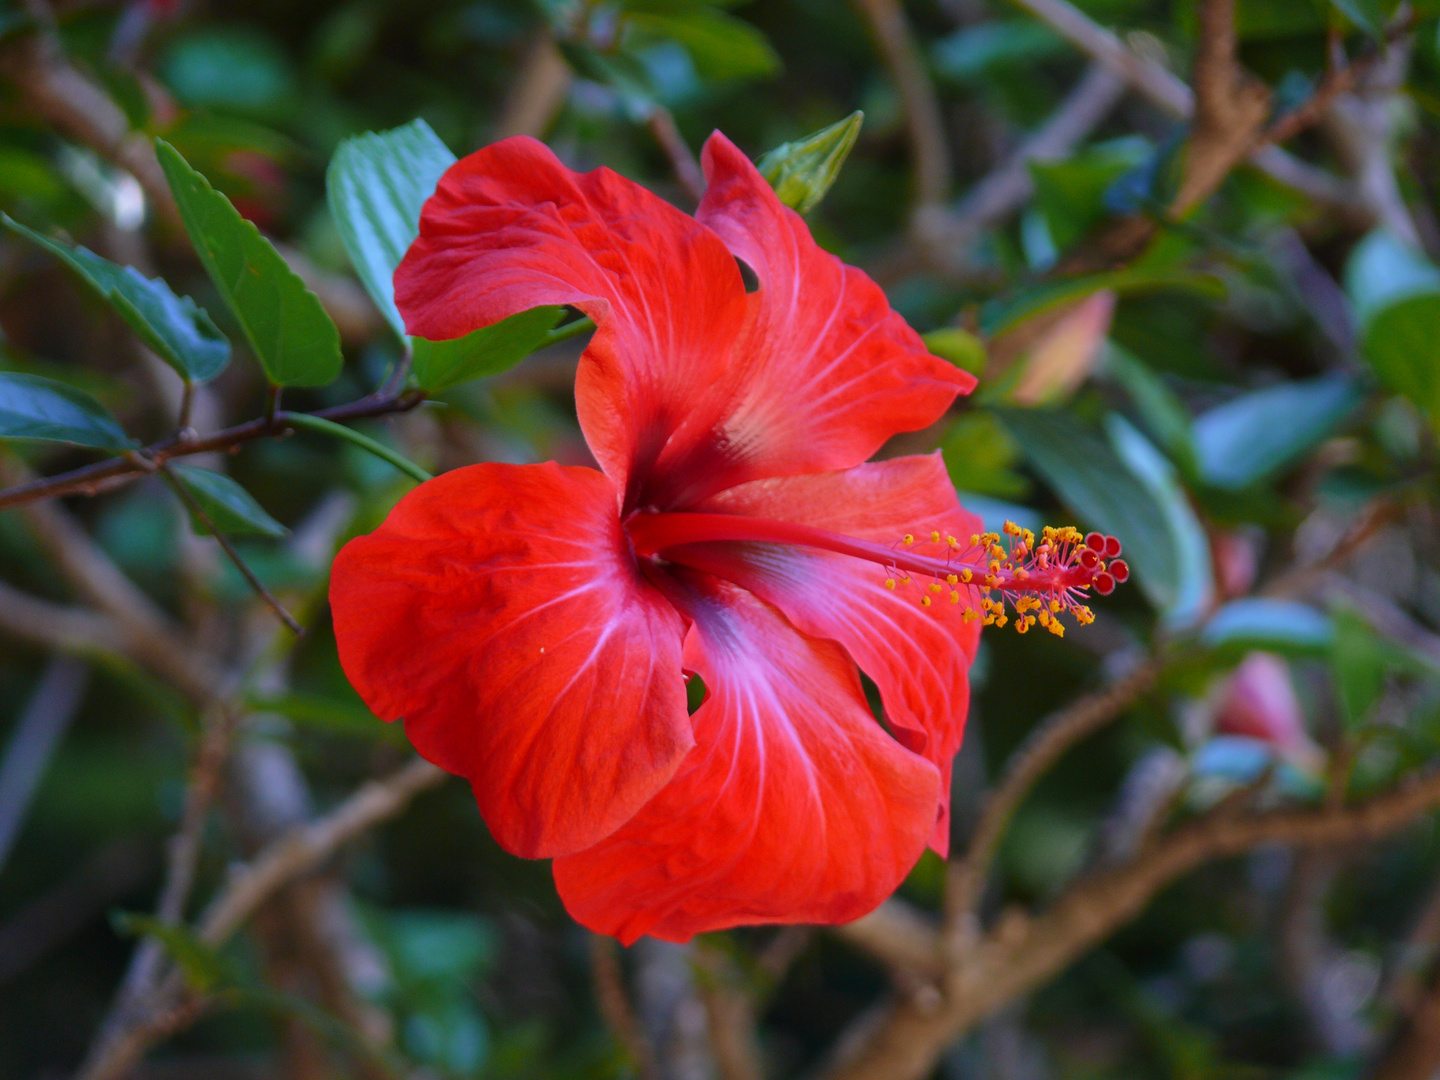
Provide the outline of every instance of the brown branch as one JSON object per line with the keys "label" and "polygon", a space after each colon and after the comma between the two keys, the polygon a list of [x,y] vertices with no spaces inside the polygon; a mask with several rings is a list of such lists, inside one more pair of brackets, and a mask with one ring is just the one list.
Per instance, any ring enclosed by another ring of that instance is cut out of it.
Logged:
{"label": "brown branch", "polygon": [[1429,986],[1414,1004],[1410,1013],[1385,1051],[1369,1072],[1367,1080],[1431,1080],[1440,1069],[1440,977],[1432,976]]}
{"label": "brown branch", "polygon": [[0,581],[0,630],[13,637],[44,647],[80,655],[107,654],[130,656],[130,639],[124,628],[112,618],[92,610],[56,604],[33,597]]}
{"label": "brown branch", "polygon": [[590,934],[590,952],[592,983],[600,1011],[607,1025],[642,1080],[653,1080],[657,1077],[653,1049],[634,1012],[626,986],[617,941],[599,934]]}
{"label": "brown branch", "polygon": [[667,156],[677,179],[688,196],[696,203],[702,201],[707,184],[700,164],[680,133],[670,112],[663,107],[657,106],[651,109],[646,119],[646,126]]}
{"label": "brown branch", "polygon": [[[1018,5],[1058,32],[1065,39],[1126,82],[1155,105],[1177,119],[1188,120],[1194,111],[1196,98],[1184,81],[1161,65],[1132,51],[1114,34],[1096,23],[1066,0],[1014,0]],[[1273,179],[1364,225],[1374,219],[1367,206],[1357,203],[1352,186],[1326,172],[1304,162],[1273,145],[1262,144],[1252,148],[1249,163]]]}
{"label": "brown branch", "polygon": [[[94,494],[147,474],[148,470],[130,457],[121,456],[55,476],[31,481],[0,490],[0,509],[31,503],[37,500],[79,493]],[[183,431],[135,452],[158,467],[175,458],[218,451],[231,451],[250,441],[292,433],[296,429],[288,422],[289,412],[279,412],[269,424],[262,418],[247,421],[202,438]],[[312,415],[339,422],[407,412],[425,400],[423,392],[411,391],[400,394],[377,393],[348,404],[317,411]]]}
{"label": "brown branch", "polygon": [[874,35],[883,61],[904,103],[906,126],[912,150],[915,173],[915,201],[918,208],[939,205],[948,195],[952,178],[949,149],[940,104],[926,70],[925,62],[908,24],[899,0],[856,0]]}
{"label": "brown branch", "polygon": [[553,34],[546,29],[538,35],[510,84],[495,126],[496,139],[517,135],[542,136],[563,104],[573,79],[573,73],[556,46]]}
{"label": "brown branch", "polygon": [[993,857],[1009,821],[1032,787],[1072,746],[1108,725],[1153,685],[1164,664],[1159,656],[1148,659],[1114,684],[1085,697],[1039,724],[1013,754],[997,787],[986,800],[963,860],[952,868],[947,897],[947,922],[954,930],[958,922],[972,914],[978,904]]}
{"label": "brown branch", "polygon": [[[252,861],[232,872],[225,887],[204,911],[196,930],[199,940],[216,949],[225,943],[261,905],[281,889],[320,866],[344,844],[403,810],[416,795],[438,784],[448,774],[418,758],[386,778],[366,783],[326,816],[292,830],[265,847]],[[120,1080],[156,1041],[185,1026],[203,1010],[204,1002],[190,995],[179,972],[173,972],[161,987],[149,994],[98,1041],[77,1076],[82,1080]]]}
{"label": "brown branch", "polygon": [[1309,847],[1379,841],[1440,805],[1440,771],[1416,777],[1389,792],[1354,805],[1278,810],[1246,816],[1220,809],[1170,833],[1125,866],[1076,882],[1049,910],[1034,918],[1006,918],[972,948],[955,957],[942,983],[943,998],[939,1005],[927,999],[896,1001],[842,1061],[825,1073],[826,1080],[917,1080],[929,1074],[945,1047],[975,1024],[1044,982],[1140,912],[1158,891],[1206,862],[1241,854],[1266,843]]}
{"label": "brown branch", "polygon": [[953,262],[983,231],[997,224],[1024,204],[1034,192],[1034,182],[1029,163],[1061,158],[1089,135],[1111,111],[1126,91],[1126,83],[1104,66],[1093,64],[1062,104],[1005,162],[973,186],[953,209],[930,208],[918,210],[917,229],[928,246],[944,261]]}

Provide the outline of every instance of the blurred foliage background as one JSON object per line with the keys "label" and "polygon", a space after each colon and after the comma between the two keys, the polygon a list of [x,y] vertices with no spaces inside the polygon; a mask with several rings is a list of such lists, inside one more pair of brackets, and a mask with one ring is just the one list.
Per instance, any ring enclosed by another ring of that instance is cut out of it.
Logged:
{"label": "blurred foliage background", "polygon": [[[685,152],[718,127],[753,157],[863,110],[855,149],[808,221],[822,245],[871,272],[938,353],[982,375],[981,389],[933,429],[900,438],[886,453],[941,449],[963,501],[993,521],[1076,523],[1120,536],[1136,578],[1062,641],[988,632],[974,673],[975,701],[955,776],[955,840],[961,851],[1005,762],[1042,718],[1140,668],[1151,673],[1113,704],[1117,722],[1065,755],[1018,807],[978,907],[988,928],[1013,904],[1042,910],[1088,876],[1131,863],[1155,830],[1208,812],[1347,806],[1426,773],[1440,749],[1440,547],[1435,426],[1440,410],[1439,35],[1429,3],[1380,0],[984,0],[619,0],[7,1],[0,5],[0,209],[21,224],[161,278],[208,310],[236,357],[188,406],[201,435],[263,415],[267,382],[156,182],[149,138],[160,135],[271,239],[338,324],[346,363],[334,382],[286,390],[284,407],[312,412],[361,399],[394,371],[401,347],[357,281],[326,195],[326,168],[343,140],[423,119],[456,154],[519,131],[542,137],[575,169],[607,165],[691,209]],[[567,920],[544,865],[508,857],[488,837],[464,783],[436,785],[262,906],[245,932],[214,950],[186,929],[241,860],[409,760],[402,733],[371,718],[340,672],[323,602],[329,557],[346,537],[373,527],[413,481],[357,446],[305,429],[192,460],[235,481],[217,496],[240,556],[308,629],[293,639],[158,476],[0,509],[0,1078],[63,1075],[80,1067],[143,940],[204,998],[153,1027],[137,1077],[792,1077],[824,1070],[842,1036],[880,1003],[941,992],[865,935],[754,928],[675,948],[644,942],[621,955]],[[1440,937],[1440,847],[1426,802],[1384,841],[1252,848],[1182,877],[1093,947],[1085,942],[1049,977],[953,1031],[924,1069],[954,1080],[1430,1076],[1440,1064],[1432,969]],[[173,435],[182,382],[51,253],[14,231],[0,238],[0,373],[51,379],[85,392],[142,444]],[[354,427],[436,471],[480,460],[586,462],[570,396],[580,339],[474,366],[424,405]],[[99,461],[96,449],[26,438],[14,378],[0,394],[0,481],[17,485]],[[97,621],[140,610],[232,677],[222,705],[198,703],[165,645]],[[909,913],[937,920],[945,909],[946,867],[927,854],[900,893]],[[1206,44],[1233,42],[1241,69],[1213,57],[1221,90],[1206,89]],[[195,883],[176,892],[165,870],[192,857]]]}

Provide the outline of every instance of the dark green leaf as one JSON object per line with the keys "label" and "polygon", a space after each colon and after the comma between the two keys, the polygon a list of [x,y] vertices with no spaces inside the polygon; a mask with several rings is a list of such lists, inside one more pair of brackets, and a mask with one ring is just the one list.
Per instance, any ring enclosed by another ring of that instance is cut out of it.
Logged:
{"label": "dark green leaf", "polygon": [[1044,215],[1052,239],[1057,249],[1067,251],[1110,212],[1104,200],[1113,182],[1149,158],[1152,150],[1144,140],[1129,139],[1093,148],[1065,160],[1030,163],[1029,168],[1035,183],[1036,204]]}
{"label": "dark green leaf", "polygon": [[[1164,477],[1136,475],[1110,438],[1063,413],[1040,410],[1005,409],[996,411],[1044,479],[1085,524],[1116,536],[1125,547],[1125,557],[1143,591],[1160,610],[1188,615],[1195,602],[1193,581],[1198,572],[1193,514],[1187,519],[1171,499],[1168,505],[1155,491],[1165,492]],[[1132,429],[1125,447],[1133,455],[1139,434]]]}
{"label": "dark green leaf", "polygon": [[422,204],[434,191],[441,175],[457,159],[424,121],[418,119],[407,125],[381,133],[369,133],[344,141],[334,155],[326,175],[329,206],[351,261],[369,293],[398,335],[405,337],[405,327],[394,301],[392,280],[396,267],[417,235]]}
{"label": "dark green leaf", "polygon": [[1226,489],[1239,489],[1275,474],[1327,437],[1361,400],[1361,389],[1350,379],[1340,374],[1302,382],[1289,383],[1245,394],[1196,417],[1192,429],[1199,470],[1205,482]]}
{"label": "dark green leaf", "polygon": [[111,306],[149,347],[185,379],[201,384],[220,374],[230,359],[230,344],[204,311],[189,298],[177,296],[162,279],[148,279],[131,267],[121,267],[81,247],[73,247],[50,239],[0,213],[0,224],[57,256]]}
{"label": "dark green leaf", "polygon": [[1440,422],[1440,272],[1423,256],[1390,234],[1377,230],[1356,246],[1346,266],[1345,285],[1355,310],[1364,355],[1382,381],[1426,410],[1433,422]]}
{"label": "dark green leaf", "polygon": [[86,393],[61,383],[37,376],[12,372],[0,372],[0,438],[28,439],[65,442],[105,450],[122,451],[137,446],[99,402]]}
{"label": "dark green leaf", "polygon": [[1067,49],[1063,39],[1047,26],[1032,19],[994,19],[964,28],[937,42],[932,49],[933,64],[940,75],[963,83],[978,83],[985,79],[995,67],[1029,65],[1061,54]]}
{"label": "dark green leaf", "polygon": [[676,41],[686,48],[699,75],[713,79],[755,78],[772,74],[780,70],[780,59],[762,32],[743,20],[697,3],[688,10],[671,13],[656,11],[632,11],[626,18],[632,27],[647,34]]}
{"label": "dark green leaf", "polygon": [[471,378],[499,373],[512,367],[540,346],[563,313],[563,307],[546,306],[528,310],[454,340],[434,342],[418,338],[412,339],[414,372],[421,387],[434,392]]}
{"label": "dark green leaf", "polygon": [[[276,538],[286,535],[288,530],[268,514],[244,488],[225,475],[195,466],[174,465],[171,470],[219,530],[226,535],[258,535]],[[192,523],[198,533],[209,532],[200,521],[192,517]]]}
{"label": "dark green leaf", "polygon": [[843,120],[819,130],[801,139],[783,144],[766,153],[758,163],[757,168],[776,191],[782,202],[803,214],[813,208],[831,187],[857,138],[864,118],[858,110]]}
{"label": "dark green leaf", "polygon": [[1145,429],[1186,473],[1193,475],[1197,468],[1190,416],[1182,402],[1161,380],[1157,374],[1123,348],[1112,344],[1105,355],[1105,373],[1127,391]]}
{"label": "dark green leaf", "polygon": [[319,301],[288,266],[269,241],[167,143],[156,140],[157,154],[178,205],[185,228],[205,269],[243,329],[254,352],[272,383],[284,386],[324,386],[338,377],[343,363],[338,332]]}

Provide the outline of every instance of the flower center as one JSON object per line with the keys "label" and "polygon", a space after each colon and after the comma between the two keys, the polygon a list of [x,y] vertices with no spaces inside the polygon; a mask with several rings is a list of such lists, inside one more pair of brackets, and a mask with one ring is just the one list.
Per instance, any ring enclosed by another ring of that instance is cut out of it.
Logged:
{"label": "flower center", "polygon": [[982,618],[986,625],[1005,626],[1011,617],[1005,608],[1008,602],[1018,631],[1024,633],[1037,624],[1062,637],[1064,629],[1057,616],[1068,611],[1084,626],[1093,620],[1093,613],[1082,602],[1092,589],[1105,596],[1130,575],[1118,539],[1098,533],[1083,535],[1072,527],[1045,527],[1038,541],[1033,532],[1007,521],[1002,533],[979,533],[963,539],[934,530],[906,535],[889,545],[805,525],[739,515],[686,513],[635,513],[625,523],[636,555],[686,563],[684,548],[688,545],[743,542],[808,547],[870,561],[886,571],[885,586],[890,589],[917,588],[922,607],[947,594],[950,603],[965,603],[965,621]]}

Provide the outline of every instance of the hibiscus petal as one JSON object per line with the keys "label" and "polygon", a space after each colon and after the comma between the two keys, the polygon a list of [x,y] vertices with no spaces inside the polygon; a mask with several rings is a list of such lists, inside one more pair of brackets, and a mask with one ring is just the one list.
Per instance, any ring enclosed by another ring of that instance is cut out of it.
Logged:
{"label": "hibiscus petal", "polygon": [[388,721],[404,715],[408,737],[425,758],[471,780],[482,814],[500,845],[521,856],[544,857],[584,849],[613,832],[668,782],[694,743],[686,706],[681,659],[684,624],[672,605],[639,574],[619,524],[616,488],[603,474],[584,468],[482,464],[449,472],[406,495],[376,532],[350,541],[335,559],[330,594],[340,660],[348,677],[372,710]]}
{"label": "hibiscus petal", "polygon": [[[929,354],[920,338],[890,306],[882,290],[868,276],[818,247],[800,216],[784,206],[747,158],[718,131],[707,141],[702,159],[710,185],[696,216],[757,273],[761,288],[751,297],[752,319],[740,341],[728,379],[712,393],[727,399],[719,429],[670,475],[709,486],[684,492],[677,502],[755,478],[847,468],[865,461],[893,434],[927,427],[943,414],[958,393],[968,393],[976,383],[972,375]],[[666,458],[675,462],[686,448],[677,446]]]}
{"label": "hibiscus petal", "polygon": [[[735,582],[778,607],[802,633],[838,641],[879,688],[889,725],[903,745],[926,756],[942,772],[941,811],[930,843],[943,857],[948,849],[949,782],[952,760],[960,745],[969,704],[968,671],[978,645],[981,622],[962,618],[966,605],[978,605],[978,597],[960,587],[961,603],[950,603],[948,584],[927,608],[919,602],[930,582],[918,579],[893,591],[885,587],[886,571],[873,563],[824,551],[767,544],[692,545],[671,556]],[[890,545],[908,532],[925,539],[934,530],[963,539],[982,529],[980,517],[961,509],[939,453],[874,462],[843,471],[759,481],[725,491],[694,508],[699,511],[739,514],[818,527]]]}
{"label": "hibiscus petal", "polygon": [[583,924],[628,943],[645,934],[682,942],[698,932],[754,922],[847,922],[871,910],[894,890],[920,855],[933,825],[939,778],[934,766],[889,738],[868,712],[853,663],[836,644],[801,635],[772,608],[734,586],[695,574],[687,612],[695,621],[686,640],[685,663],[703,677],[710,695],[693,717],[698,744],[670,784],[614,835],[587,851],[554,861],[556,884],[568,910]]}
{"label": "hibiscus petal", "polygon": [[743,283],[733,257],[711,231],[636,184],[604,168],[583,174],[572,173],[539,141],[515,136],[475,152],[450,167],[423,208],[419,236],[395,273],[396,302],[411,333],[436,340],[454,338],[523,310],[547,304],[572,304],[588,313],[599,326],[582,359],[577,378],[577,409],[588,443],[602,467],[633,502],[655,458],[693,406],[724,372],[747,312]]}

